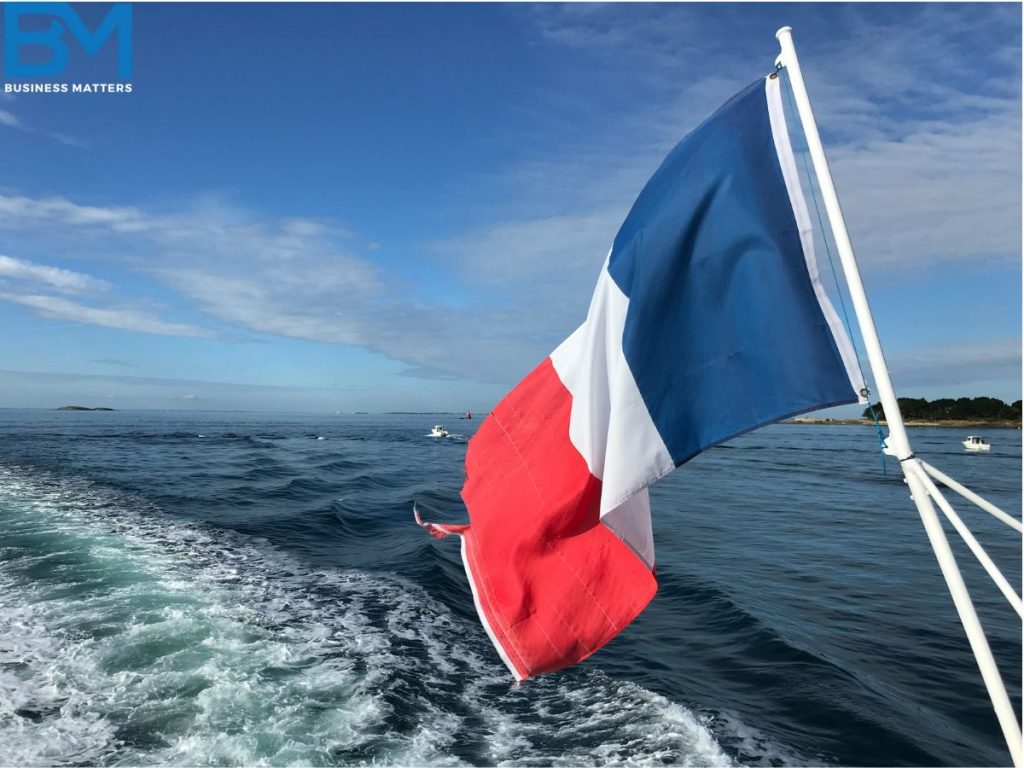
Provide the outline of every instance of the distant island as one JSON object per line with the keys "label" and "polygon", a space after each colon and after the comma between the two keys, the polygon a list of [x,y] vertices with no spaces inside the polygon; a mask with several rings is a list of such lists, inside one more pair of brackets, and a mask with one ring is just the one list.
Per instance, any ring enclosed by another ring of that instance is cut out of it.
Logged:
{"label": "distant island", "polygon": [[105,407],[86,407],[74,405],[66,405],[55,409],[59,411],[113,411],[116,409]]}
{"label": "distant island", "polygon": [[[897,398],[906,426],[980,427],[1021,428],[1022,400],[1009,404],[995,398],[986,397],[943,398],[932,401],[922,398]],[[864,410],[860,419],[852,418],[840,419],[796,418],[790,423],[809,424],[840,424],[861,425],[873,422],[871,410],[873,408],[881,423],[886,424],[881,404],[877,402]]]}
{"label": "distant island", "polygon": [[[1022,413],[1022,400],[1008,404],[999,399],[987,397],[979,397],[971,398],[963,397],[958,399],[946,398],[929,401],[923,398],[898,398],[899,406],[905,420],[944,421],[968,421],[979,422],[1012,421],[1020,424]],[[881,415],[881,403],[874,403],[875,412]],[[871,419],[870,407],[864,411],[863,418]]]}

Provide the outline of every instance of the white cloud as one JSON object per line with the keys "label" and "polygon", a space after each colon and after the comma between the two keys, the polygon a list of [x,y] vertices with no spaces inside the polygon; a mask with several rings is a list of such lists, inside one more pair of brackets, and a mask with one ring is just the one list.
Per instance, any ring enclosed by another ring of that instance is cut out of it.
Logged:
{"label": "white cloud", "polygon": [[963,386],[980,382],[1019,381],[1021,375],[1022,355],[1022,339],[1018,336],[975,342],[962,342],[921,346],[897,351],[891,355],[890,365],[894,381],[902,388],[940,385]]}
{"label": "white cloud", "polygon": [[0,279],[5,278],[44,284],[49,287],[65,293],[79,293],[106,290],[110,287],[110,283],[79,272],[31,262],[0,255]]}
{"label": "white cloud", "polygon": [[[300,218],[260,219],[220,201],[206,200],[189,212],[157,213],[135,207],[82,205],[62,197],[35,198],[0,194],[0,228],[37,240],[43,232],[49,238],[64,238],[62,247],[84,256],[119,259],[120,265],[156,278],[193,303],[205,315],[245,331],[368,348],[408,364],[418,375],[509,382],[546,354],[558,340],[543,323],[521,318],[515,308],[461,307],[439,298],[423,296],[397,273],[389,273],[351,250],[355,235],[334,223]],[[90,308],[48,297],[6,294],[0,296],[53,317],[162,334],[209,336],[213,333],[196,326],[170,323],[138,310]],[[371,241],[362,245],[367,253],[375,253]]]}
{"label": "white cloud", "polygon": [[139,332],[175,336],[213,337],[214,333],[191,324],[167,322],[147,312],[133,309],[101,308],[88,306],[58,297],[35,294],[19,294],[0,291],[0,299],[26,306],[50,318]]}
{"label": "white cloud", "polygon": [[510,281],[537,284],[550,281],[563,285],[566,275],[583,275],[588,281],[593,282],[610,247],[616,231],[628,208],[609,207],[604,209],[496,223],[473,233],[436,243],[438,251],[456,256],[463,276],[468,269],[475,280],[490,285],[506,284]]}
{"label": "white cloud", "polygon": [[80,205],[61,197],[32,198],[14,195],[0,195],[0,222],[5,229],[12,230],[37,229],[40,224],[53,224],[69,226],[88,226],[107,227],[116,232],[131,232],[145,229],[148,218],[142,212],[130,207],[103,207]]}
{"label": "white cloud", "polygon": [[15,115],[8,111],[4,110],[0,110],[0,125],[17,128],[25,128],[21,122]]}
{"label": "white cloud", "polygon": [[1021,168],[1019,106],[1014,106],[1013,111],[963,124],[938,127],[909,135],[900,140],[882,139],[861,146],[847,145],[831,151],[832,165],[860,260],[877,268],[935,268],[954,262],[964,264],[1019,263],[1021,243]]}
{"label": "white cloud", "polygon": [[42,130],[33,128],[27,125],[19,118],[14,114],[6,110],[0,110],[0,126],[4,126],[18,129],[27,133],[40,135],[57,141],[65,145],[78,147],[85,146],[84,142],[68,135],[60,132]]}
{"label": "white cloud", "polygon": [[163,335],[209,337],[215,335],[210,331],[195,325],[165,321],[148,311],[127,307],[104,307],[90,306],[58,296],[39,293],[40,288],[67,294],[92,294],[109,291],[113,286],[108,282],[80,272],[0,255],[0,299],[27,307],[45,317],[138,332]]}

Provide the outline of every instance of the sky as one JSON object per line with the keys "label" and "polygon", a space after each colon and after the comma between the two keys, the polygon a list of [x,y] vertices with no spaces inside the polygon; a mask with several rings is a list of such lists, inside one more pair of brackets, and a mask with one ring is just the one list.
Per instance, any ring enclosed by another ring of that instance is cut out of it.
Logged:
{"label": "sky", "polygon": [[[790,25],[898,395],[1021,397],[1021,6],[1013,4],[674,4],[156,5],[133,4],[131,94],[0,94],[0,407],[54,407],[68,403],[119,408],[308,411],[487,411],[583,320],[599,270],[618,227],[644,183],[673,145],[739,89],[773,69],[777,27]],[[65,74],[34,81],[119,82],[113,40],[92,58],[71,41]],[[72,6],[92,29],[109,5]]]}

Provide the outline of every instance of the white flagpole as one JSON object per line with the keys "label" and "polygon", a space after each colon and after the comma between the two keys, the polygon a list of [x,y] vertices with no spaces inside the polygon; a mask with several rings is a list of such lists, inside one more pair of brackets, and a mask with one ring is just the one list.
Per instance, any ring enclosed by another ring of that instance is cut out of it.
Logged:
{"label": "white flagpole", "polygon": [[898,459],[977,661],[1015,766],[1024,767],[1021,729],[991,651],[951,549],[924,482],[925,474],[920,462],[913,454],[874,323],[840,205],[817,128],[792,39],[792,29],[787,26],[776,32],[782,51],[777,61],[787,70],[812,161],[866,350],[873,377],[889,429],[890,446]]}

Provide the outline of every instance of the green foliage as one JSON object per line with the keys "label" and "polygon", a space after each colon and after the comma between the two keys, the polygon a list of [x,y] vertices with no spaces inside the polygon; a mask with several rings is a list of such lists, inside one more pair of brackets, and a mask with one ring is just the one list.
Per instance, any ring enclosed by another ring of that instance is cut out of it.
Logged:
{"label": "green foliage", "polygon": [[[989,397],[979,397],[971,398],[964,397],[956,399],[943,398],[932,401],[922,398],[897,398],[904,420],[962,420],[966,421],[987,420],[1021,420],[1022,404],[1019,400],[1010,405],[998,399]],[[874,407],[877,414],[882,417],[881,403],[875,403]],[[869,407],[863,414],[863,418],[871,419],[871,412]]]}

